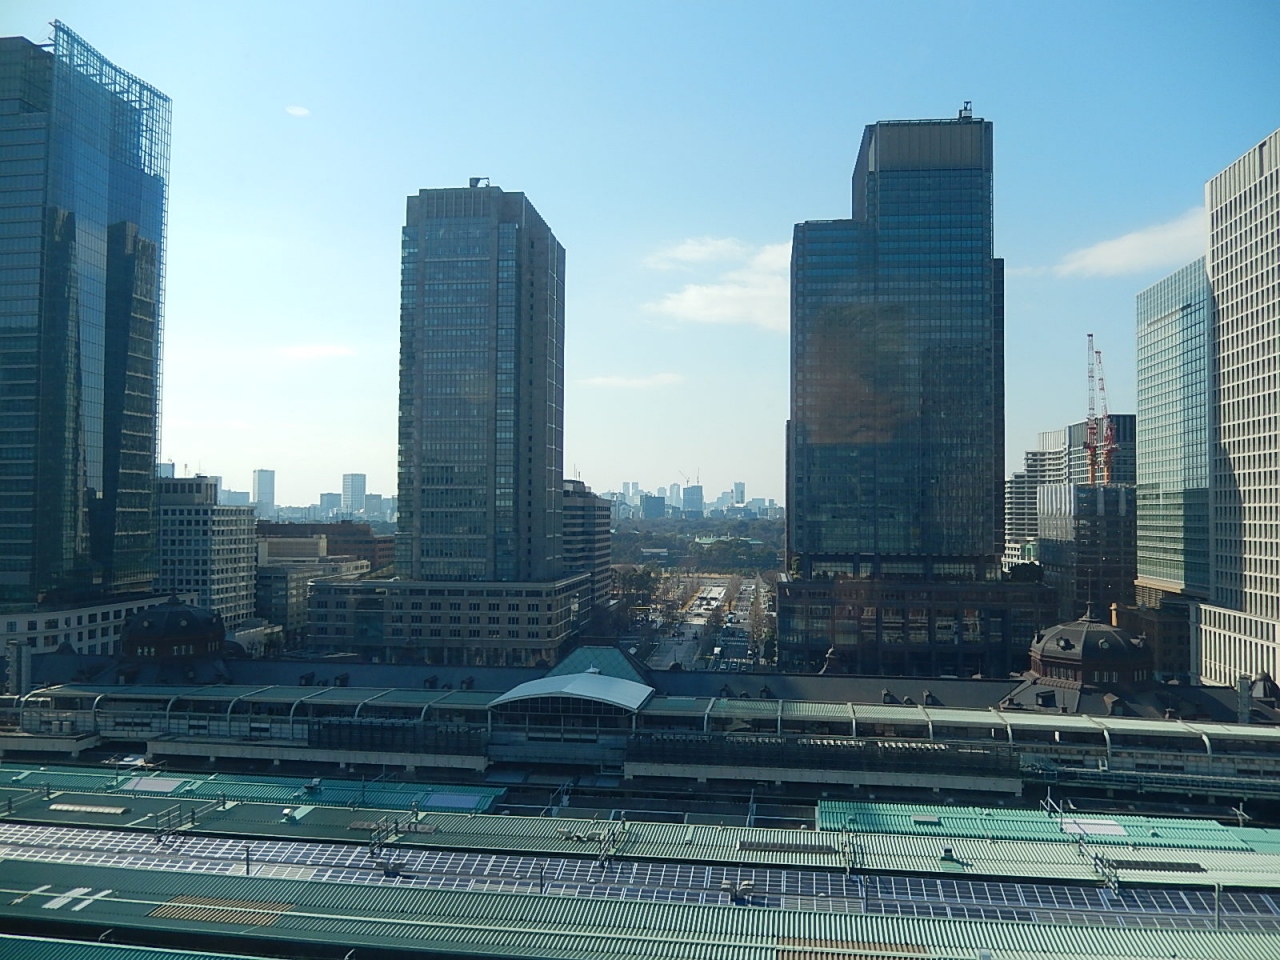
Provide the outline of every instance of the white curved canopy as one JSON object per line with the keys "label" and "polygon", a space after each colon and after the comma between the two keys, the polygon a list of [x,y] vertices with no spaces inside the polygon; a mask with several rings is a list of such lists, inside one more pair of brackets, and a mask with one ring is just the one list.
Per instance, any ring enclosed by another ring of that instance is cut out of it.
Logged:
{"label": "white curved canopy", "polygon": [[652,687],[631,681],[596,673],[580,673],[558,676],[549,676],[522,683],[491,701],[490,707],[503,705],[514,701],[556,696],[587,699],[610,704],[633,712],[638,710],[655,691]]}

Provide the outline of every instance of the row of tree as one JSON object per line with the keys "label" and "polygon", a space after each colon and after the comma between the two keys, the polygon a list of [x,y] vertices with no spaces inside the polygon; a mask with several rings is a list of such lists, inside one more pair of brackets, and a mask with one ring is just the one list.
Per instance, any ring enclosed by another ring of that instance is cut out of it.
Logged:
{"label": "row of tree", "polygon": [[[666,568],[698,572],[747,573],[781,570],[785,526],[782,520],[704,519],[623,520],[614,531],[612,539],[613,563],[618,564],[659,564]],[[698,543],[697,538],[717,538],[705,543]],[[667,551],[664,556],[644,551]]]}

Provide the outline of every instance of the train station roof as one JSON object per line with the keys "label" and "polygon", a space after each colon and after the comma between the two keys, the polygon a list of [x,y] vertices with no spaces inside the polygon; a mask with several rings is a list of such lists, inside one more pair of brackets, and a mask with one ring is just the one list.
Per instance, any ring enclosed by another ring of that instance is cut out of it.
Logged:
{"label": "train station roof", "polygon": [[587,672],[576,674],[549,676],[523,683],[491,701],[491,706],[499,706],[518,701],[547,697],[563,697],[590,700],[608,704],[633,712],[639,710],[655,692],[653,687],[597,672]]}

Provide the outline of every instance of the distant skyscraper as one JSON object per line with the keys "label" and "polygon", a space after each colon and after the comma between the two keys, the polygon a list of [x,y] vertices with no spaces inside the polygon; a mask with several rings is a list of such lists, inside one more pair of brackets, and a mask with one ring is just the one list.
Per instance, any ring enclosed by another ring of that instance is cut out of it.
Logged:
{"label": "distant skyscraper", "polygon": [[322,518],[328,518],[341,511],[342,503],[342,495],[335,492],[333,493],[321,493],[319,501],[319,509]]}
{"label": "distant skyscraper", "polygon": [[1004,673],[1017,663],[1016,645],[1028,646],[1044,606],[1038,585],[1001,584],[1004,435],[1004,327],[1003,262],[993,256],[993,124],[974,117],[967,104],[956,119],[879,122],[866,127],[854,169],[852,218],[799,223],[793,238],[791,301],[791,406],[787,443],[787,547],[790,575],[779,582],[779,657],[784,666],[797,669],[840,668],[872,673],[942,674]]}
{"label": "distant skyscraper", "polygon": [[351,473],[342,475],[342,490],[341,513],[351,516],[362,514],[365,508],[366,490],[366,474]]}
{"label": "distant skyscraper", "polygon": [[1209,604],[1201,606],[1198,637],[1200,669],[1205,680],[1233,685],[1239,676],[1265,671],[1275,678],[1280,668],[1280,512],[1276,500],[1280,479],[1280,388],[1277,383],[1280,355],[1277,319],[1280,315],[1280,235],[1276,212],[1280,207],[1280,133],[1278,129],[1207,184],[1208,240],[1207,271],[1215,306],[1210,347],[1212,386],[1210,505],[1211,555]]}
{"label": "distant skyscraper", "polygon": [[677,509],[683,509],[683,497],[682,488],[679,483],[672,483],[669,488],[668,502]]}
{"label": "distant skyscraper", "polygon": [[4,461],[4,500],[11,506],[0,515],[0,604],[80,601],[124,591],[149,589],[153,576],[157,406],[170,101],[157,90],[113,65],[61,23],[56,23],[49,49],[17,37],[0,39],[0,173],[0,205],[4,206],[3,261],[6,282],[0,289],[0,376],[6,387],[0,413],[0,461]]}
{"label": "distant skyscraper", "polygon": [[745,493],[745,482],[739,481],[733,482],[733,504],[745,504],[746,500]]}
{"label": "distant skyscraper", "polygon": [[663,519],[666,514],[665,498],[641,494],[640,499],[640,515],[642,519]]}
{"label": "distant skyscraper", "polygon": [[683,509],[686,515],[695,518],[704,516],[705,508],[702,485],[689,485],[683,489]]}
{"label": "distant skyscraper", "polygon": [[252,499],[258,516],[268,520],[273,515],[275,507],[275,471],[267,469],[253,470],[252,479]]}

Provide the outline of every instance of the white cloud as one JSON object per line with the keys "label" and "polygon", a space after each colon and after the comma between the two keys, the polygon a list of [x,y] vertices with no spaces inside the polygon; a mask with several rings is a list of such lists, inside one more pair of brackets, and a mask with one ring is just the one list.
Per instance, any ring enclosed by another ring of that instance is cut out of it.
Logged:
{"label": "white cloud", "polygon": [[751,248],[737,239],[729,238],[699,237],[687,239],[654,252],[644,259],[644,265],[653,269],[668,269],[695,264],[733,260],[740,260],[749,254]]}
{"label": "white cloud", "polygon": [[583,379],[577,382],[583,385],[593,387],[639,389],[644,389],[675,384],[683,382],[684,378],[678,374],[666,372],[640,377],[600,376]]}
{"label": "white cloud", "polygon": [[1067,254],[1052,270],[1059,276],[1119,276],[1157,268],[1181,266],[1204,254],[1206,243],[1205,210],[1196,206],[1175,220],[1138,230]]}
{"label": "white cloud", "polygon": [[689,284],[654,303],[646,304],[646,309],[679,319],[701,323],[746,324],[777,331],[787,331],[789,324],[789,271],[791,246],[789,242],[762,246],[753,252],[743,244],[742,265],[725,272],[712,282]]}
{"label": "white cloud", "polygon": [[326,359],[340,357],[354,356],[356,351],[347,346],[332,344],[306,344],[276,348],[275,353],[287,359],[304,361]]}
{"label": "white cloud", "polygon": [[292,116],[299,117],[306,117],[310,116],[310,110],[304,106],[294,105],[285,106],[285,112]]}

